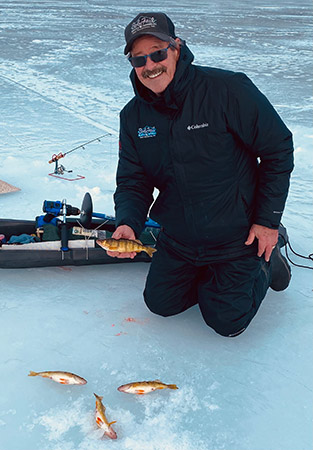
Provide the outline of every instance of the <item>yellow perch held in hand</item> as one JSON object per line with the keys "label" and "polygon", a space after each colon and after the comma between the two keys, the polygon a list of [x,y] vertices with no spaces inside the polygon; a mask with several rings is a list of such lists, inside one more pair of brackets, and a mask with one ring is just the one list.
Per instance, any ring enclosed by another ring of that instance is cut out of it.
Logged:
{"label": "yellow perch held in hand", "polygon": [[96,408],[95,419],[98,426],[100,428],[105,431],[104,432],[104,436],[105,435],[112,439],[116,439],[117,435],[115,431],[113,430],[112,425],[112,424],[116,423],[116,421],[110,422],[109,423],[105,415],[105,409],[106,409],[102,403],[103,396],[98,396],[98,395],[94,393],[94,394],[96,398]]}
{"label": "yellow perch held in hand", "polygon": [[87,383],[87,381],[83,378],[79,376],[69,372],[57,371],[52,371],[38,372],[30,371],[29,375],[27,376],[40,376],[46,378],[52,379],[52,380],[61,384],[68,385],[83,385]]}
{"label": "yellow perch held in hand", "polygon": [[134,240],[120,239],[108,238],[110,239],[96,240],[97,244],[106,250],[119,252],[122,253],[134,252],[139,253],[143,251],[147,253],[151,258],[153,253],[157,251],[155,248],[143,245],[139,240]]}
{"label": "yellow perch held in hand", "polygon": [[149,381],[135,382],[123,385],[118,388],[119,391],[122,392],[133,394],[141,395],[149,393],[156,390],[167,389],[165,388],[172,389],[178,389],[178,387],[174,384],[167,384],[163,383],[159,380],[155,380],[153,381]]}

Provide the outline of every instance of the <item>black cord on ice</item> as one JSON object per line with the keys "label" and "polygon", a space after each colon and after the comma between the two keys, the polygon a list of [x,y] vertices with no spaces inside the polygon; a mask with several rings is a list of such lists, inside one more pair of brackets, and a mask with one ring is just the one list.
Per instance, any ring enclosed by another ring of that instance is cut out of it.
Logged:
{"label": "black cord on ice", "polygon": [[304,256],[294,251],[290,243],[289,238],[286,240],[284,236],[280,235],[283,240],[284,240],[285,244],[285,249],[286,257],[289,262],[295,266],[302,268],[305,268],[313,270],[313,267],[308,266],[304,265],[297,264],[293,262],[290,258],[288,254],[287,246],[288,246],[293,254],[301,258],[313,261],[313,253],[309,254],[308,256]]}

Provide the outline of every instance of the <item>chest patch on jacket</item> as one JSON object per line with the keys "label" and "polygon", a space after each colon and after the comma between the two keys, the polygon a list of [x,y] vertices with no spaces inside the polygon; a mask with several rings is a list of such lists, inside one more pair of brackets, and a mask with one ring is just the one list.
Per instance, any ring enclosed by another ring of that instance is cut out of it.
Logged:
{"label": "chest patch on jacket", "polygon": [[145,138],[155,137],[157,134],[156,127],[154,126],[146,126],[143,128],[139,128],[138,131],[138,136],[140,139]]}

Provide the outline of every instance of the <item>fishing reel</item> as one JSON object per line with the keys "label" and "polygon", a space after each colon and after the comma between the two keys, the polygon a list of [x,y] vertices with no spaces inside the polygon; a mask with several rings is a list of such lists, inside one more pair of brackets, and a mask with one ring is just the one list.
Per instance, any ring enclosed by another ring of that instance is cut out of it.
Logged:
{"label": "fishing reel", "polygon": [[[60,153],[58,154],[54,154],[49,162],[50,164],[54,162],[55,164],[55,168],[53,172],[48,174],[50,175],[50,176],[62,179],[68,181],[74,181],[86,178],[84,176],[80,175],[72,176],[73,170],[68,170],[61,164],[59,164],[59,159],[64,157],[67,153]],[[65,174],[70,174],[68,175]]]}
{"label": "fishing reel", "polygon": [[54,162],[55,164],[55,168],[53,174],[55,176],[64,175],[64,172],[72,173],[74,171],[70,170],[66,170],[66,169],[63,164],[59,164],[59,159],[63,158],[66,155],[61,152],[58,154],[53,154],[49,163],[50,164]]}

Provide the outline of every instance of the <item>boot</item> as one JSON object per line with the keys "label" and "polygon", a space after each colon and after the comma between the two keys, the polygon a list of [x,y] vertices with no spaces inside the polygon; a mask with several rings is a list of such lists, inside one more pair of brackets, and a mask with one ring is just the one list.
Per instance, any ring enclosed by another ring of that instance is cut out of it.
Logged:
{"label": "boot", "polygon": [[279,234],[278,241],[275,247],[272,252],[270,260],[272,272],[272,278],[270,286],[273,290],[277,291],[281,291],[285,290],[288,286],[291,278],[291,269],[288,263],[286,258],[282,255],[280,249],[285,246],[288,240],[287,230],[283,225],[279,225]]}
{"label": "boot", "polygon": [[287,243],[289,239],[286,228],[281,224],[280,223],[278,231],[279,233],[278,239],[278,243],[277,243],[279,247],[280,248],[284,247]]}

